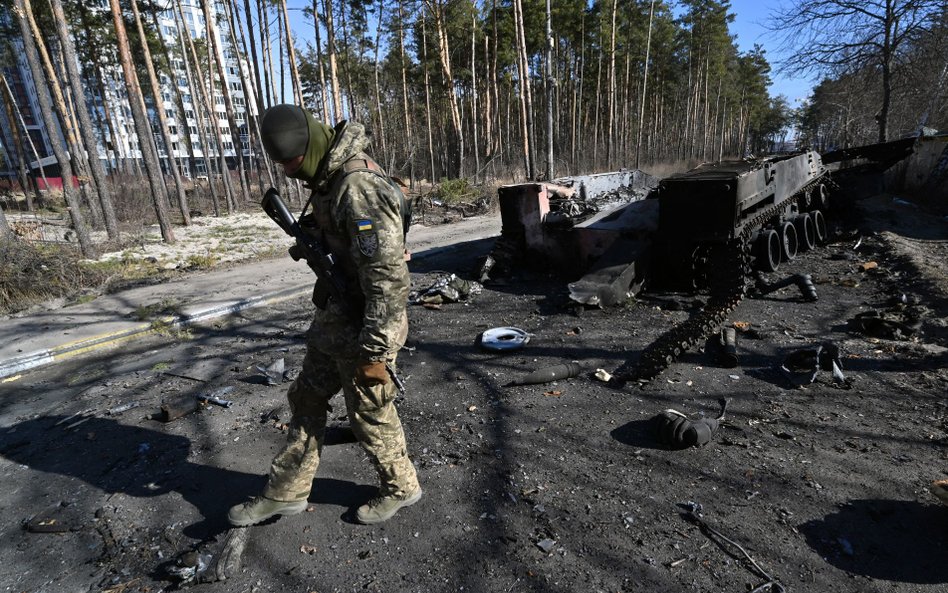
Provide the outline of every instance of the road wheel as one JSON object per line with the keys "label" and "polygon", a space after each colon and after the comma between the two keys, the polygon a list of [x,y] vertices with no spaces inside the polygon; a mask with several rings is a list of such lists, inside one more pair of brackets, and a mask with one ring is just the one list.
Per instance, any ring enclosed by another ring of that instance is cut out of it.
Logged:
{"label": "road wheel", "polygon": [[785,261],[792,261],[795,257],[798,250],[798,238],[795,225],[788,221],[781,224],[779,233],[782,252],[782,259]]}
{"label": "road wheel", "polygon": [[821,244],[825,244],[828,238],[826,223],[825,218],[821,210],[814,210],[811,214],[813,221],[815,236],[817,243]]}
{"label": "road wheel", "polygon": [[802,213],[795,217],[793,221],[796,228],[799,246],[802,251],[806,251],[812,249],[816,246],[816,240],[814,224],[810,213]]}
{"label": "road wheel", "polygon": [[758,233],[754,247],[756,268],[765,272],[773,272],[777,270],[781,261],[781,246],[780,239],[776,231],[772,229],[763,229]]}

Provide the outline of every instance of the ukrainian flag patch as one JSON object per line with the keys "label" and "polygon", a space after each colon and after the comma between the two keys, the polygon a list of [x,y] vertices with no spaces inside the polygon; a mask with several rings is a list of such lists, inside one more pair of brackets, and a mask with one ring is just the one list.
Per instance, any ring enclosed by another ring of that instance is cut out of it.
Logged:
{"label": "ukrainian flag patch", "polygon": [[357,231],[354,238],[359,250],[365,257],[374,258],[379,250],[379,239],[378,234],[371,219],[354,219],[354,225]]}

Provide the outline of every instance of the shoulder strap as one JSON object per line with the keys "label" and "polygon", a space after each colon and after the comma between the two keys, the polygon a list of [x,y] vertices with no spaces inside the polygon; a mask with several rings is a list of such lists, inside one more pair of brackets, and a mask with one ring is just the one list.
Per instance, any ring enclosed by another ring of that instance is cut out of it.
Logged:
{"label": "shoulder strap", "polygon": [[336,183],[341,183],[344,178],[348,175],[355,172],[367,172],[375,174],[384,180],[395,191],[399,201],[399,205],[401,213],[403,226],[403,234],[406,236],[412,221],[412,204],[406,197],[399,184],[384,172],[384,170],[372,159],[367,157],[365,158],[354,158],[350,159],[343,164],[339,177]]}

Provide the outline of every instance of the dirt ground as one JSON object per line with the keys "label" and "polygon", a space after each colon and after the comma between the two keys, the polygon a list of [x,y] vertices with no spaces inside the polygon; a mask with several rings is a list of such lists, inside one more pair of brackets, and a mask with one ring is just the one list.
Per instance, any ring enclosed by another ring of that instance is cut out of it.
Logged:
{"label": "dirt ground", "polygon": [[[225,542],[246,542],[241,565],[222,582],[194,584],[199,591],[413,591],[663,591],[948,592],[948,510],[927,492],[928,483],[948,475],[948,222],[881,196],[861,203],[866,215],[843,221],[831,245],[802,255],[779,273],[812,273],[820,301],[805,302],[794,287],[741,303],[728,322],[740,322],[738,368],[722,368],[710,352],[690,352],[647,386],[616,389],[590,376],[596,368],[614,369],[687,314],[698,295],[649,294],[619,309],[575,313],[561,279],[526,274],[486,289],[466,303],[410,308],[412,334],[399,366],[409,394],[397,402],[426,497],[388,523],[370,527],[353,524],[351,511],[373,494],[374,474],[347,429],[341,400],[332,415],[330,435],[307,512],[243,530],[228,530],[225,510],[262,490],[269,461],[285,437],[285,385],[268,386],[257,367],[284,357],[291,377],[299,370],[310,307],[305,298],[243,313],[233,320],[128,345],[121,350],[44,369],[0,387],[0,586],[11,592],[95,591],[152,593],[183,587],[170,570],[190,550],[213,567]],[[715,414],[721,397],[731,399],[726,421],[706,447],[674,451],[657,444],[649,419],[668,407],[695,416]],[[839,346],[847,384],[837,385],[823,372],[815,384],[796,388],[777,370],[786,353],[828,340]],[[920,314],[921,325],[907,340],[867,336],[846,323],[859,312],[888,310],[894,302]],[[416,287],[430,286],[440,271],[466,273],[490,243],[477,242],[412,267]],[[152,418],[163,402],[224,387],[234,406],[207,408],[166,424]],[[474,344],[478,333],[496,326],[517,326],[533,335],[520,351],[489,353]],[[530,370],[567,361],[581,362],[583,375],[553,384],[504,387]],[[140,406],[110,415],[107,411],[133,401]]]}

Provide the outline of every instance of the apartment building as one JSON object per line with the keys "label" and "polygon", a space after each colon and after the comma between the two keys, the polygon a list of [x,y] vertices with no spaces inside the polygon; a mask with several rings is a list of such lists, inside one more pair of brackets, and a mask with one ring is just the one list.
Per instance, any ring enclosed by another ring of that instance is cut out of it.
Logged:
{"label": "apartment building", "polygon": [[[246,76],[252,77],[251,64],[245,60],[239,63],[220,4],[212,2],[213,24],[220,50],[217,57],[224,65],[227,86],[234,106],[238,137],[233,136],[226,116],[225,103],[220,81],[215,75],[214,118],[203,117],[206,133],[203,138],[198,128],[198,114],[205,112],[199,89],[191,87],[182,51],[188,33],[201,48],[206,48],[207,27],[200,4],[195,0],[184,0],[182,4],[183,25],[171,9],[158,14],[158,30],[171,54],[172,73],[158,73],[162,104],[154,105],[145,79],[141,79],[150,121],[163,169],[167,170],[169,157],[176,160],[184,174],[190,177],[205,177],[208,168],[217,169],[221,151],[230,168],[236,168],[238,153],[249,163],[252,152],[247,131],[249,119],[256,111],[252,88],[245,88],[241,75],[241,67]],[[21,132],[25,126],[32,144],[21,148],[34,178],[39,178],[41,166],[48,177],[58,177],[59,173],[49,140],[50,133],[42,119],[36,92],[46,89],[35,84],[24,55],[22,38],[12,38],[12,63],[1,69],[13,92],[18,122],[10,122],[5,109],[0,108],[0,176],[13,176],[16,163],[12,125],[16,124]],[[98,74],[101,84],[93,84],[89,75],[85,91],[98,141],[97,152],[109,171],[133,172],[141,167],[141,153],[120,65],[116,63],[100,65]],[[170,156],[164,145],[156,109],[162,109],[166,115],[171,139]],[[221,131],[221,146],[217,145],[216,136],[210,128],[211,120]],[[100,1],[89,9],[109,11],[107,2]],[[207,62],[201,65],[205,84],[208,79]],[[196,73],[191,63],[191,83],[198,85]],[[52,133],[63,136],[58,124]]]}

